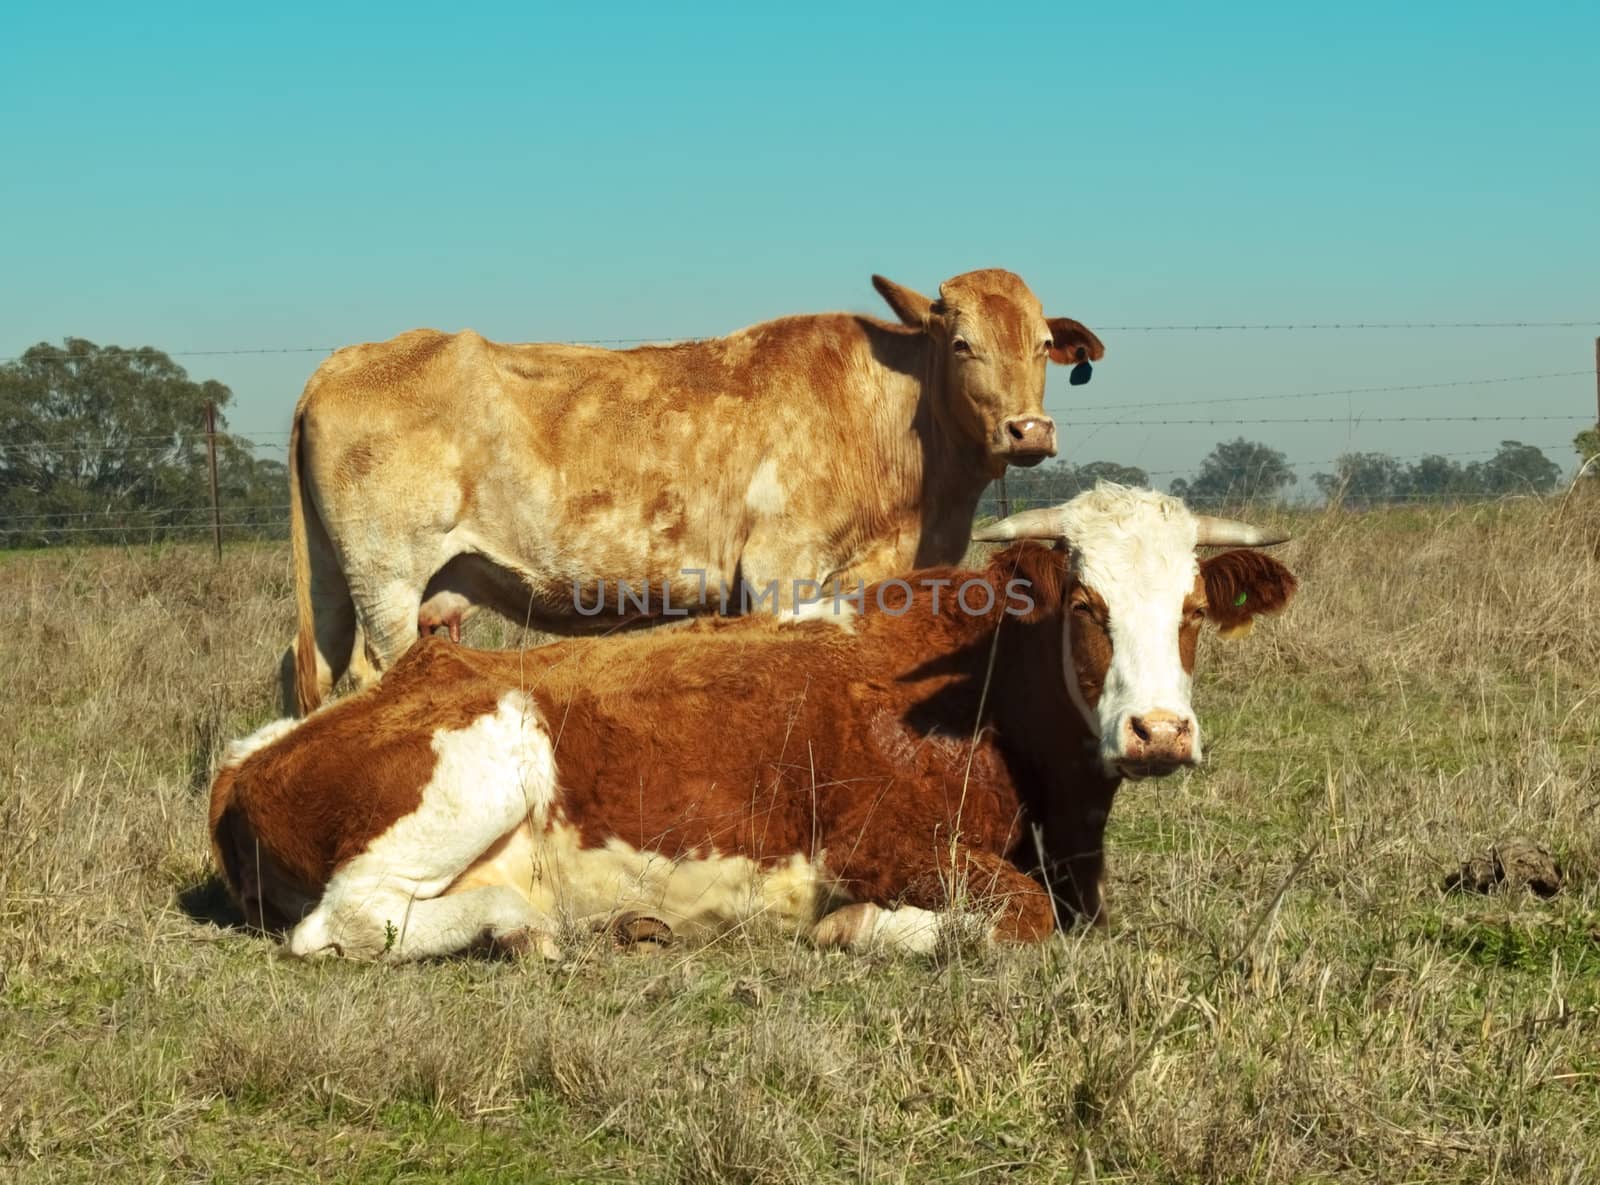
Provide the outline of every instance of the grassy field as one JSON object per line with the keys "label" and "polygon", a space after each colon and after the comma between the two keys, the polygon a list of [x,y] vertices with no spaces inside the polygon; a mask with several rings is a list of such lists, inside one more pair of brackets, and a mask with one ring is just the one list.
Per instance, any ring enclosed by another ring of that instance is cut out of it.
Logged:
{"label": "grassy field", "polygon": [[[954,945],[935,959],[826,955],[772,935],[735,933],[709,945],[634,957],[577,942],[565,961],[384,967],[283,961],[269,942],[230,927],[202,829],[210,768],[221,744],[271,717],[276,658],[292,627],[286,550],[275,545],[229,551],[220,569],[200,547],[0,556],[0,1177],[11,1181],[661,1181],[1588,1182],[1600,1180],[1600,499],[1296,518],[1284,557],[1303,579],[1293,610],[1241,642],[1204,641],[1196,699],[1210,754],[1205,771],[1123,789],[1109,836],[1111,928],[1019,952]],[[1561,894],[1444,895],[1441,879],[1466,856],[1517,833],[1552,849],[1569,877]],[[474,622],[479,642],[506,642],[502,627]]]}

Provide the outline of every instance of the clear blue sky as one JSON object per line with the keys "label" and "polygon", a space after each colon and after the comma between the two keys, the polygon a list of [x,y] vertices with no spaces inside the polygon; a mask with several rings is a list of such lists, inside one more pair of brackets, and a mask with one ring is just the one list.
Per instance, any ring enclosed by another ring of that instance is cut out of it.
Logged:
{"label": "clear blue sky", "polygon": [[[181,350],[346,344],[425,324],[520,340],[708,335],[789,311],[878,308],[867,278],[876,271],[925,290],[970,267],[1002,265],[1023,274],[1051,311],[1101,325],[1290,320],[1600,320],[1600,4],[890,6],[388,5],[345,14],[288,2],[241,20],[215,6],[25,5],[0,15],[0,355],[68,335]],[[1554,330],[1304,333],[1106,333],[1109,356],[1086,389],[1053,377],[1048,404],[1064,420],[1083,407],[1581,370],[1592,366],[1594,327]],[[1221,437],[1243,433],[1313,462],[1347,449],[1490,449],[1503,436],[1546,445],[1565,467],[1577,422],[1068,428],[1065,454],[1183,470]],[[1591,414],[1592,376],[1515,385],[1220,406],[1217,415]],[[179,359],[235,389],[234,428],[281,433],[317,354]],[[1077,412],[1083,420],[1150,418],[1150,410]]]}

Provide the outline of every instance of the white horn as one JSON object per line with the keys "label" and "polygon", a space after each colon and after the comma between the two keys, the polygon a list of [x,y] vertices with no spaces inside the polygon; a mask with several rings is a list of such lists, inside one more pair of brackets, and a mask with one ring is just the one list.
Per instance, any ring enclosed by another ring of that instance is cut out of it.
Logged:
{"label": "white horn", "polygon": [[1197,546],[1270,546],[1288,541],[1290,536],[1287,532],[1267,530],[1236,520],[1196,514]]}
{"label": "white horn", "polygon": [[971,539],[981,542],[997,542],[1021,539],[1059,539],[1065,537],[1065,529],[1059,507],[1024,510],[974,531]]}

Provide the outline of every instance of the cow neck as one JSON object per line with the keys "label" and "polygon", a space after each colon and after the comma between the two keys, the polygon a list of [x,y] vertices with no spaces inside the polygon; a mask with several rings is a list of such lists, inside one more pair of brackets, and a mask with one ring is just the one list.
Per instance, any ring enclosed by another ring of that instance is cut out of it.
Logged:
{"label": "cow neck", "polygon": [[989,482],[986,453],[961,435],[937,396],[941,375],[935,344],[928,334],[868,324],[873,353],[882,365],[885,413],[876,428],[885,434],[881,454],[894,462],[880,477],[904,512],[916,513],[920,536],[912,565],[921,568],[959,563],[965,554],[978,501]]}
{"label": "cow neck", "polygon": [[[1000,622],[987,722],[994,727],[995,742],[1008,768],[1023,814],[1015,857],[1029,866],[1038,858],[1034,826],[1047,866],[1059,868],[1076,853],[1097,848],[1119,781],[1106,777],[1098,755],[1098,744],[1068,695],[1063,679],[1062,607],[1058,602],[1032,621],[1009,615]],[[1006,579],[992,567],[992,580],[1003,590]]]}
{"label": "cow neck", "polygon": [[[1117,783],[1105,777],[1098,753],[1100,743],[1071,699],[1063,678],[1064,645],[1061,604],[1043,606],[1029,619],[1010,611],[1021,604],[1007,594],[1008,584],[1017,579],[1037,606],[1041,596],[1061,596],[1060,584],[1047,594],[1041,564],[1056,563],[1041,546],[1024,544],[1038,553],[1019,565],[1008,551],[996,555],[986,571],[974,572],[949,567],[919,572],[910,582],[917,587],[915,605],[903,617],[878,619],[875,625],[896,655],[920,654],[914,665],[924,672],[943,671],[965,689],[943,717],[943,726],[978,730],[1001,751],[1019,779],[1019,793],[1040,803],[1077,794],[1086,786],[1108,791]],[[976,617],[960,608],[959,587],[976,576],[986,581],[995,590],[990,612]],[[938,614],[933,616],[929,589],[936,583],[943,587]],[[916,624],[924,613],[932,617],[931,625]]]}
{"label": "cow neck", "polygon": [[[922,439],[924,471],[946,475],[942,481],[923,480],[921,510],[923,534],[916,560],[917,567],[940,563],[959,563],[966,552],[979,499],[990,482],[984,460],[968,445],[954,439],[940,424],[942,417],[934,416],[932,433]],[[932,393],[926,389],[921,401],[925,404],[933,401]]]}
{"label": "cow neck", "polygon": [[1031,623],[1011,618],[1002,623],[996,667],[1016,675],[994,681],[996,699],[993,716],[1007,740],[1044,784],[1039,788],[1050,794],[1092,780],[1105,781],[1098,756],[1098,743],[1064,684],[1063,635],[1060,611],[1054,611]]}

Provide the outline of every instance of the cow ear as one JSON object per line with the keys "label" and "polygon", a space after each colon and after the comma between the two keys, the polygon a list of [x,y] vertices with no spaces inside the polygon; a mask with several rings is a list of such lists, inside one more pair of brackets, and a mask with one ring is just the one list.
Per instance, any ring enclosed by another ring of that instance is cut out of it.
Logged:
{"label": "cow ear", "polygon": [[915,328],[925,328],[932,314],[934,302],[913,290],[898,284],[880,275],[872,275],[872,283],[903,324]]}
{"label": "cow ear", "polygon": [[1218,626],[1221,637],[1237,637],[1247,634],[1257,614],[1277,612],[1286,606],[1296,590],[1297,582],[1293,574],[1277,560],[1257,550],[1239,549],[1209,557],[1199,562],[1207,600],[1207,616]]}
{"label": "cow ear", "polygon": [[1024,624],[1033,624],[1059,615],[1068,589],[1068,549],[1062,540],[1047,548],[1037,541],[1024,540],[1012,544],[991,556],[988,575],[991,582],[1001,593],[1000,602],[1009,614]]}
{"label": "cow ear", "polygon": [[1102,359],[1105,352],[1103,344],[1095,334],[1079,322],[1069,318],[1051,318],[1046,321],[1052,335],[1052,344],[1049,351],[1050,359],[1057,364],[1074,366],[1070,379],[1071,385],[1081,385],[1088,382],[1092,374],[1092,362]]}

